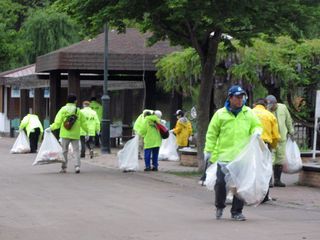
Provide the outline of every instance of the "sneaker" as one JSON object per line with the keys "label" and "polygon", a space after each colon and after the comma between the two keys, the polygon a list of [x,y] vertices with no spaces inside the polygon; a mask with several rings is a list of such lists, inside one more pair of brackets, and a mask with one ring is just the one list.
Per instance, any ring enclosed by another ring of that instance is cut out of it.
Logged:
{"label": "sneaker", "polygon": [[90,151],[90,158],[92,159],[94,157],[94,153],[92,149]]}
{"label": "sneaker", "polygon": [[232,214],[231,218],[235,220],[236,221],[245,221],[246,220],[245,216],[241,213],[235,213],[237,214]]}
{"label": "sneaker", "polygon": [[221,208],[217,208],[216,211],[216,218],[217,220],[221,219],[221,218],[223,214],[223,209]]}
{"label": "sneaker", "polygon": [[80,167],[76,167],[75,169],[75,173],[78,174],[80,173]]}
{"label": "sneaker", "polygon": [[144,171],[151,171],[151,168],[145,168]]}
{"label": "sneaker", "polygon": [[150,170],[153,171],[158,171],[158,168],[154,167]]}
{"label": "sneaker", "polygon": [[58,172],[61,173],[66,173],[66,171],[67,173],[66,168],[60,168],[62,169]]}

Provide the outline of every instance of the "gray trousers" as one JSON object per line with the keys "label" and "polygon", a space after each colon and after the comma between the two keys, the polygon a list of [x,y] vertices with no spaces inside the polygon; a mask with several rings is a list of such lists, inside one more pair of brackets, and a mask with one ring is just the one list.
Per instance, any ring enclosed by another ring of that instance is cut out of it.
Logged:
{"label": "gray trousers", "polygon": [[68,160],[68,152],[69,144],[71,143],[73,150],[76,162],[75,167],[80,167],[81,164],[80,159],[80,155],[79,140],[70,139],[64,138],[62,138],[62,142],[61,143],[63,151],[63,155],[65,159],[65,163],[62,163],[62,168],[67,168]]}

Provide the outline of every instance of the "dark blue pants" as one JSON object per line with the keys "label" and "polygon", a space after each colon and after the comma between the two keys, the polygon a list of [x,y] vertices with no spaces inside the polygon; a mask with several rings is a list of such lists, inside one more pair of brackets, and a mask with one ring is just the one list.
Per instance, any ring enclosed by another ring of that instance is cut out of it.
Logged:
{"label": "dark blue pants", "polygon": [[152,155],[152,163],[153,167],[157,169],[158,167],[158,161],[159,147],[154,148],[144,149],[144,156],[145,164],[146,168],[151,168],[151,153]]}
{"label": "dark blue pants", "polygon": [[[226,189],[225,175],[221,169],[221,167],[218,163],[217,168],[217,177],[215,187],[215,204],[216,208],[222,209],[225,208],[226,194],[227,194]],[[242,213],[243,205],[244,207],[244,202],[235,196],[233,196],[233,200],[232,204],[231,213],[232,214]]]}

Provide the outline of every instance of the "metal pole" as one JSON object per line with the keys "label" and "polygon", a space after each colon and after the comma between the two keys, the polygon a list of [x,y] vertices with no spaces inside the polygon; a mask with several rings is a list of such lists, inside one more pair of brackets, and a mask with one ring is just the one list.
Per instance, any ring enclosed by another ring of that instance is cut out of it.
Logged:
{"label": "metal pole", "polygon": [[107,22],[104,27],[104,34],[105,38],[104,49],[104,76],[103,95],[101,99],[102,101],[103,110],[102,123],[101,146],[101,151],[103,154],[110,153],[110,102],[110,98],[108,94],[108,27]]}

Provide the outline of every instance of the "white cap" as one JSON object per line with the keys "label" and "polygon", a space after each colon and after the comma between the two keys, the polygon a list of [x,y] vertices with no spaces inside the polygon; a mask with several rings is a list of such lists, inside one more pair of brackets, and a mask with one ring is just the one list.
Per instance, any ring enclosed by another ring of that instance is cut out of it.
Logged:
{"label": "white cap", "polygon": [[155,110],[154,113],[158,118],[161,118],[162,116],[162,112],[159,110]]}

